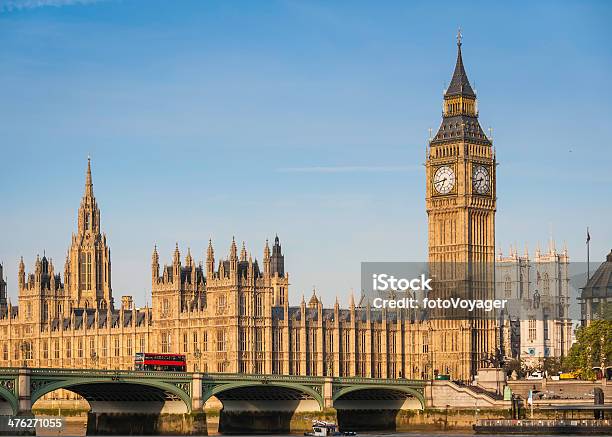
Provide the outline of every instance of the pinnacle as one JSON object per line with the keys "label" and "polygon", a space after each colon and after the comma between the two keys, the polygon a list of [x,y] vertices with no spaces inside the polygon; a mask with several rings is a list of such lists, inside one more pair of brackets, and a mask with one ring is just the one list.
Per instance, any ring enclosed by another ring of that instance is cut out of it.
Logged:
{"label": "pinnacle", "polygon": [[461,48],[461,37],[458,37],[457,57],[455,69],[449,86],[446,91],[445,95],[467,95],[475,97],[475,94],[470,84],[463,64]]}

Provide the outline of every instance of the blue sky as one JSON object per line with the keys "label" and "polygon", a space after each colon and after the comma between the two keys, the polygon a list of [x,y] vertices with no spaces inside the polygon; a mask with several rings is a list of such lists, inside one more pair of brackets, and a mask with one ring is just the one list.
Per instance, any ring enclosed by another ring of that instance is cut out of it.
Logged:
{"label": "blue sky", "polygon": [[112,252],[114,297],[132,293],[140,305],[150,293],[150,256],[154,244],[158,244],[162,262],[170,262],[175,241],[203,260],[208,239],[212,237],[217,255],[226,256],[233,234],[260,260],[265,239],[280,234],[291,278],[293,303],[316,286],[328,306],[336,294],[346,304],[351,287],[358,291],[360,261],[420,261],[426,258],[426,215],[424,209],[424,157],[429,128],[439,127],[442,93],[455,64],[457,26],[463,27],[464,59],[469,76],[478,93],[481,124],[485,130],[492,125],[498,160],[497,242],[507,253],[509,245],[545,243],[552,234],[560,248],[566,240],[572,260],[585,260],[585,227],[591,226],[591,259],[602,260],[612,246],[611,206],[612,70],[612,5],[608,2],[519,2],[193,1],[86,1],[0,1],[0,258],[4,263],[11,296],[16,296],[16,267],[21,254],[29,271],[38,252],[54,258],[62,271],[82,192],[87,154],[92,156],[94,187]]}

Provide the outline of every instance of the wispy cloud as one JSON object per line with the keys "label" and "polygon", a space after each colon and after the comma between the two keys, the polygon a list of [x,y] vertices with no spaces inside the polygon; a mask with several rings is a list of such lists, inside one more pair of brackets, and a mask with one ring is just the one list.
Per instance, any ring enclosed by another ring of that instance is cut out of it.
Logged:
{"label": "wispy cloud", "polygon": [[415,166],[315,166],[311,167],[295,167],[281,168],[277,169],[277,172],[288,173],[366,173],[389,172],[402,172],[413,171],[418,168]]}
{"label": "wispy cloud", "polygon": [[8,12],[16,10],[31,9],[45,7],[59,7],[75,5],[84,5],[98,3],[106,0],[0,0],[0,12]]}

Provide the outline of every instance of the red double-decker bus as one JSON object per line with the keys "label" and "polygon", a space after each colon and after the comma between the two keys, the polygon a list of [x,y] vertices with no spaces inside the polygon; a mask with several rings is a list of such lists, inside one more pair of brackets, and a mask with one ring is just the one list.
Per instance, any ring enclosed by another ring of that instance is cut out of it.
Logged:
{"label": "red double-decker bus", "polygon": [[135,364],[134,366],[135,370],[171,371],[179,371],[186,372],[186,359],[185,355],[176,354],[146,353],[140,352],[135,354]]}

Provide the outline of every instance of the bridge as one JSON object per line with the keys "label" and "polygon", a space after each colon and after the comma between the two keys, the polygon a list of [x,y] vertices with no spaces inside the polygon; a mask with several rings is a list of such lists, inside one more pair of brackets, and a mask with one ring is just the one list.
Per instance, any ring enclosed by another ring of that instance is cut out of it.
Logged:
{"label": "bridge", "polygon": [[[320,377],[314,376],[168,372],[142,371],[33,368],[1,368],[0,373],[0,415],[31,415],[35,402],[46,394],[59,389],[65,389],[81,395],[89,404],[88,434],[103,434],[111,430],[149,434],[168,432],[184,434],[206,434],[205,402],[214,396],[222,403],[224,415],[236,414],[234,424],[241,413],[273,413],[268,416],[276,420],[284,414],[291,419],[291,414],[309,412],[321,417],[328,417],[329,411],[333,414],[354,410],[420,410],[426,408],[426,389],[428,382],[420,380],[363,378],[355,377]],[[275,423],[282,428],[289,424]]]}

